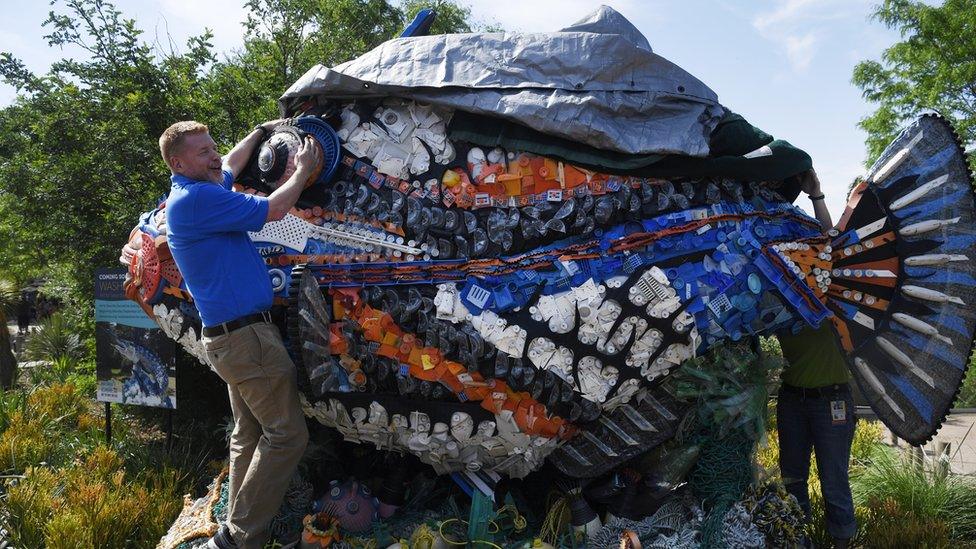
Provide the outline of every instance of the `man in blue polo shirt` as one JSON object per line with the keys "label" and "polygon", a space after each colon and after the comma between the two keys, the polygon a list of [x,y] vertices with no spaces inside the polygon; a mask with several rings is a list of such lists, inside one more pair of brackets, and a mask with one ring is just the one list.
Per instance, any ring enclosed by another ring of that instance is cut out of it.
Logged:
{"label": "man in blue polo shirt", "polygon": [[259,231],[265,222],[281,219],[294,206],[300,194],[321,163],[321,149],[309,136],[296,156],[294,174],[267,198],[232,191],[232,181],[243,171],[256,146],[279,121],[261,124],[222,158],[206,126],[192,120],[172,124],[158,140],[162,156],[172,172],[172,186],[166,205],[169,247],[203,320],[203,341],[208,359],[228,387],[235,425],[230,442],[228,520],[206,546],[212,548],[261,548],[267,539],[269,523],[278,510],[291,477],[305,449],[308,435],[298,396],[296,370],[269,315],[273,294],[265,263],[249,239],[247,231]]}

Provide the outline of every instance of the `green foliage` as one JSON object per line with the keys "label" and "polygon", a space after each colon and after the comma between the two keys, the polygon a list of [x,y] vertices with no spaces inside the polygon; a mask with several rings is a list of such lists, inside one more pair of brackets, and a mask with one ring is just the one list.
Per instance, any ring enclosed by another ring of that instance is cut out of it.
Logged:
{"label": "green foliage", "polygon": [[74,452],[77,447],[95,443],[100,435],[97,429],[102,422],[89,412],[90,402],[86,396],[79,393],[73,385],[57,384],[47,387],[39,387],[22,399],[6,393],[0,404],[0,423],[4,428],[0,434],[0,472],[20,472],[31,466],[44,462],[54,464],[69,463],[74,457]]}
{"label": "green foliage", "polygon": [[83,394],[92,399],[95,398],[97,389],[96,368],[96,364],[93,359],[83,360],[84,361],[70,363],[70,368],[66,370],[62,381],[75,386],[79,393]]}
{"label": "green foliage", "polygon": [[403,27],[403,13],[395,6],[384,0],[335,0],[319,1],[297,0],[250,0],[245,4],[249,11],[245,26],[247,30],[244,57],[258,67],[265,88],[278,92],[267,96],[275,99],[303,73],[316,64],[333,66],[371,49],[397,34]]}
{"label": "green foliage", "polygon": [[84,357],[86,350],[80,336],[73,328],[62,313],[58,312],[42,322],[38,330],[32,333],[27,342],[26,353],[31,360],[42,360],[49,361],[55,364],[55,368],[66,374],[76,361]]}
{"label": "green foliage", "polygon": [[405,21],[410,22],[423,9],[433,9],[437,13],[429,34],[443,34],[449,32],[470,32],[474,31],[469,22],[471,18],[470,8],[458,5],[448,0],[407,0],[403,5],[403,10],[405,14]]}
{"label": "green foliage", "polygon": [[0,194],[11,197],[2,224],[30,255],[12,258],[27,262],[37,275],[48,264],[75,296],[91,295],[93,268],[112,264],[137,215],[160,196],[168,175],[159,157],[156,140],[164,128],[174,120],[209,114],[192,91],[201,71],[211,59],[207,34],[189,40],[187,53],[157,58],[150,47],[141,41],[134,20],[127,19],[109,3],[98,0],[68,0],[65,14],[52,13],[45,23],[50,47],[76,46],[89,53],[86,60],[63,59],[53,64],[49,74],[41,78],[26,71],[20,62],[7,53],[0,58],[0,77],[23,93],[14,104],[0,111],[0,155],[10,161],[0,163]]}
{"label": "green foliage", "polygon": [[870,546],[886,548],[903,547],[945,548],[959,546],[951,540],[949,528],[945,521],[931,516],[920,516],[907,509],[897,500],[892,497],[879,500],[873,500],[867,504],[867,511],[862,519],[864,538],[870,541]]}
{"label": "green foliage", "polygon": [[894,453],[884,452],[876,455],[869,466],[852,478],[852,491],[857,505],[882,506],[883,510],[897,509],[900,515],[923,530],[930,527],[934,530],[941,521],[947,528],[949,536],[955,540],[976,540],[976,483],[971,478],[953,475],[944,477],[913,467]]}
{"label": "green foliage", "polygon": [[7,325],[8,314],[13,312],[19,298],[17,287],[12,281],[0,278],[0,328],[0,364],[0,390],[10,388],[15,381],[17,372],[17,362],[12,350],[11,340]]}
{"label": "green foliage", "polygon": [[[45,275],[63,289],[59,296],[71,315],[91,321],[93,269],[113,265],[139,213],[153,206],[169,188],[169,173],[158,154],[158,137],[165,128],[177,120],[196,119],[207,123],[216,140],[228,149],[258,122],[279,116],[276,100],[300,75],[317,63],[332,66],[352,58],[397,35],[407,22],[405,10],[387,0],[248,0],[244,47],[217,62],[208,30],[189,39],[182,50],[163,51],[144,42],[134,20],[105,0],[55,0],[54,10],[44,24],[45,37],[52,48],[75,47],[87,53],[80,60],[65,58],[53,64],[48,75],[33,74],[12,52],[0,52],[0,78],[21,93],[13,104],[0,110],[0,254],[0,276],[21,279]],[[435,32],[471,31],[470,10],[447,0],[435,0],[434,5],[441,14]],[[86,340],[94,335],[91,326],[73,322]],[[419,9],[420,2],[408,2],[406,10]]]}
{"label": "green foliage", "polygon": [[8,531],[12,542],[19,547],[45,547],[49,549],[85,547],[152,547],[159,540],[181,508],[180,495],[182,488],[172,470],[165,469],[154,475],[126,473],[122,460],[111,448],[95,447],[69,466],[61,468],[36,467],[26,470],[24,478],[8,486],[6,500],[8,514],[4,526]]}
{"label": "green foliage", "polygon": [[976,407],[976,367],[973,366],[976,364],[976,354],[970,357],[968,369],[963,379],[957,399],[954,405],[957,408],[963,408]]}
{"label": "green foliage", "polygon": [[[880,547],[944,547],[959,546],[960,542],[973,539],[973,516],[976,511],[976,484],[970,478],[953,476],[941,478],[914,469],[881,443],[884,431],[879,422],[859,421],[852,446],[851,482],[859,528],[851,546]],[[830,547],[832,539],[825,525],[825,507],[815,461],[811,465],[810,490],[812,518],[807,528],[808,537],[816,546]],[[775,468],[778,461],[778,441],[772,432],[768,445],[760,450],[758,457],[760,464],[768,468]]]}
{"label": "green foliage", "polygon": [[161,434],[122,407],[116,407],[113,414],[113,447],[106,447],[102,431],[103,421],[89,396],[70,382],[39,387],[29,391],[14,390],[0,393],[0,473],[9,477],[0,490],[0,524],[18,547],[154,547],[182,506],[181,494],[194,490],[209,477],[209,453],[189,437],[180,436],[186,426],[181,425],[172,452],[166,451]]}
{"label": "green foliage", "polygon": [[8,315],[13,314],[20,297],[17,287],[13,280],[7,279],[0,279],[0,318],[4,318]]}
{"label": "green foliage", "polygon": [[877,105],[876,112],[860,121],[860,125],[868,134],[868,166],[878,157],[885,146],[895,137],[900,126],[923,109],[931,108],[951,117],[964,143],[971,144],[976,140],[976,0],[946,0],[940,5],[914,0],[885,0],[875,8],[874,17],[888,28],[899,30],[902,40],[884,51],[880,61],[863,61],[855,67],[852,82],[861,89],[864,98]]}

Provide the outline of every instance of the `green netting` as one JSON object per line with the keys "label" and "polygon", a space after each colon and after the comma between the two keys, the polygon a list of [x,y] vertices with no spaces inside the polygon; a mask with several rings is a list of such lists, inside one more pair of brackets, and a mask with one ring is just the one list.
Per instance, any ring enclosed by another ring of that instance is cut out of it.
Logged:
{"label": "green netting", "polygon": [[695,495],[701,502],[707,514],[702,525],[702,537],[701,546],[706,548],[725,547],[723,528],[726,514],[734,503],[742,497],[754,480],[754,472],[752,457],[756,442],[741,428],[734,430],[724,437],[718,438],[714,436],[715,426],[703,426],[694,439],[700,447],[699,459],[689,476],[689,482]]}

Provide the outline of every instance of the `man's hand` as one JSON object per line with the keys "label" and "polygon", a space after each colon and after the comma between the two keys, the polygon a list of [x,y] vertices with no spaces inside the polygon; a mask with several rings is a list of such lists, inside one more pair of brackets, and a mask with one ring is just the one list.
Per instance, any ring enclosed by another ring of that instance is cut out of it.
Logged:
{"label": "man's hand", "polygon": [[269,205],[268,215],[265,221],[274,221],[282,219],[295,204],[304,188],[308,186],[318,174],[322,163],[322,149],[313,136],[306,136],[295,158],[295,170],[291,176],[268,197]]}
{"label": "man's hand", "polygon": [[800,189],[810,197],[822,195],[821,184],[814,169],[811,169],[800,175]]}
{"label": "man's hand", "polygon": [[267,134],[271,132],[279,125],[287,121],[284,119],[277,119],[265,122],[259,125],[264,131],[259,132],[256,129],[236,145],[223,159],[223,163],[226,169],[230,170],[235,179],[243,171],[251,157],[255,148]]}
{"label": "man's hand", "polygon": [[322,149],[313,136],[307,135],[303,141],[301,146],[295,158],[296,174],[304,184],[321,169],[322,159]]}
{"label": "man's hand", "polygon": [[132,260],[136,255],[142,246],[142,240],[141,240],[138,226],[130,231],[129,239],[122,249],[119,260],[122,265],[129,266]]}
{"label": "man's hand", "polygon": [[810,170],[800,175],[800,187],[803,192],[807,194],[812,203],[816,219],[819,221],[824,231],[830,230],[833,224],[830,214],[825,204],[825,197],[821,188],[821,184],[815,171],[811,168]]}
{"label": "man's hand", "polygon": [[260,125],[264,130],[270,133],[278,126],[286,122],[286,119],[276,119],[265,122]]}

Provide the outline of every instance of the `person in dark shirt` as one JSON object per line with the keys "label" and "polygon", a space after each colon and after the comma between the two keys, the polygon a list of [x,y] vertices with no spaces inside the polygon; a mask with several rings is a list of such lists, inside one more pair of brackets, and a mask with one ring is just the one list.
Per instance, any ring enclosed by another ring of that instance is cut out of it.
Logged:
{"label": "person in dark shirt", "polygon": [[30,317],[30,312],[31,306],[25,295],[22,294],[20,301],[18,303],[17,312],[18,334],[26,334],[29,329]]}
{"label": "person in dark shirt", "polygon": [[172,171],[172,187],[165,206],[168,244],[203,321],[203,342],[208,360],[227,385],[235,423],[230,442],[228,520],[205,547],[259,549],[269,537],[269,524],[280,507],[292,475],[307,445],[308,433],[298,396],[297,371],[270,316],[273,294],[266,266],[246,232],[260,230],[265,222],[281,219],[294,206],[300,194],[321,163],[321,149],[309,136],[298,151],[294,174],[267,198],[232,191],[232,181],[242,172],[261,138],[272,130],[278,121],[261,124],[222,158],[205,125],[192,121],[174,123],[160,136],[161,155]]}
{"label": "person in dark shirt", "polygon": [[[825,321],[818,329],[809,328],[796,334],[778,334],[786,364],[781,377],[782,382],[777,401],[777,427],[780,449],[779,464],[786,490],[796,497],[808,520],[810,516],[808,485],[811,451],[815,453],[825,506],[826,526],[837,548],[846,548],[857,529],[848,473],[851,447],[855,426],[854,405],[849,386],[850,375],[829,323]],[[833,225],[817,178],[812,169],[804,178],[802,187],[813,202],[816,217],[826,231]]]}

